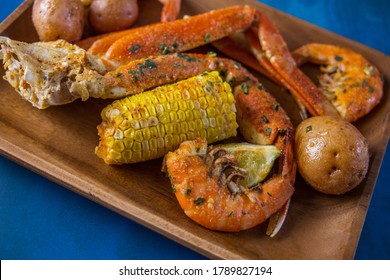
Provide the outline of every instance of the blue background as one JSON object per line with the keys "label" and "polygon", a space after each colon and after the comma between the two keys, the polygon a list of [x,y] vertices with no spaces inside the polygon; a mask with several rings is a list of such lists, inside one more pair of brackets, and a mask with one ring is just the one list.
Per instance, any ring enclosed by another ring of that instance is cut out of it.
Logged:
{"label": "blue background", "polygon": [[[204,259],[206,258],[158,234],[64,188],[0,156],[0,259]],[[389,17],[390,1],[384,0],[377,1],[369,0],[328,0],[324,1],[302,0],[265,0],[264,3],[329,30],[367,45],[389,55],[390,51],[390,21]],[[390,152],[387,151],[368,212],[355,257],[357,259],[390,259],[390,193],[389,188]],[[19,0],[2,0],[0,11],[0,22],[23,1]]]}

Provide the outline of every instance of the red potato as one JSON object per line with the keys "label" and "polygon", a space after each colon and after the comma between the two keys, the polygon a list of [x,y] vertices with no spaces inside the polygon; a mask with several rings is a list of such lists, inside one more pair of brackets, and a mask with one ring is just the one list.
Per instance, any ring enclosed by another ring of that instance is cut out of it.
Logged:
{"label": "red potato", "polygon": [[104,33],[121,30],[128,28],[135,23],[139,13],[137,0],[94,0],[90,6],[89,11],[89,20],[93,28],[99,33]]}
{"label": "red potato", "polygon": [[84,24],[84,7],[80,0],[35,0],[33,5],[32,20],[35,28],[41,41],[51,41],[59,39],[63,39],[69,42],[74,42],[80,40],[82,36]]}
{"label": "red potato", "polygon": [[307,183],[315,189],[323,193],[339,195],[347,192],[358,186],[365,177],[367,173],[369,164],[369,157],[368,144],[364,136],[360,133],[358,129],[348,122],[336,117],[326,116],[313,117],[301,122],[296,131],[295,143],[295,149],[298,167],[300,173]]}

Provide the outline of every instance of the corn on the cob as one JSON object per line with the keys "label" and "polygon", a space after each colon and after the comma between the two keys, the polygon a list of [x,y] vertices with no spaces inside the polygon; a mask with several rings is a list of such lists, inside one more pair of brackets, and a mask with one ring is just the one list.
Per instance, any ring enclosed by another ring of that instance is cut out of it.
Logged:
{"label": "corn on the cob", "polygon": [[102,122],[98,127],[98,133],[100,137],[100,143],[94,152],[108,164],[118,164],[139,162],[157,158],[164,156],[168,151],[172,151],[178,148],[181,142],[199,137],[205,137],[209,143],[219,141],[236,135],[237,128],[234,98],[229,84],[223,81],[217,72],[209,72],[169,85],[165,85],[143,93],[115,101],[104,109],[101,114]]}

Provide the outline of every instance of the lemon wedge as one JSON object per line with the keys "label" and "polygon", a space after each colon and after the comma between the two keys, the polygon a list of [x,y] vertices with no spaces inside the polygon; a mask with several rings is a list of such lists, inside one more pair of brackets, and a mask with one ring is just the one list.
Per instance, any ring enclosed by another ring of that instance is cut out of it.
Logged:
{"label": "lemon wedge", "polygon": [[247,173],[247,177],[240,181],[242,185],[250,188],[262,182],[268,175],[271,170],[275,160],[280,156],[280,149],[273,145],[259,145],[247,143],[232,143],[228,144],[215,145],[216,147],[220,147],[224,149],[227,153],[231,154],[236,158],[239,167],[245,169]]}

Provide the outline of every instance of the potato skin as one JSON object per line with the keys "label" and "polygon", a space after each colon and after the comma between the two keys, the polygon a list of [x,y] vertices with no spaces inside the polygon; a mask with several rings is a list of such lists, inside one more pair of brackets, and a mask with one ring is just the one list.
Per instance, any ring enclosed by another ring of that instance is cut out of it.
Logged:
{"label": "potato skin", "polygon": [[323,193],[330,194],[339,195],[347,192],[359,185],[367,173],[369,162],[368,144],[364,136],[350,123],[339,118],[328,116],[321,116],[307,119],[299,124],[296,131],[295,142],[295,152],[297,159],[298,170],[307,183],[315,189]]}
{"label": "potato skin", "polygon": [[79,41],[82,36],[84,24],[84,7],[80,0],[35,0],[34,2],[32,14],[32,20],[35,28],[41,41],[50,41],[58,39],[63,39],[69,42]]}
{"label": "potato skin", "polygon": [[92,26],[96,31],[100,33],[104,33],[121,30],[128,28],[135,22],[138,17],[138,4],[137,0],[94,0],[90,6],[89,15],[89,20]]}

